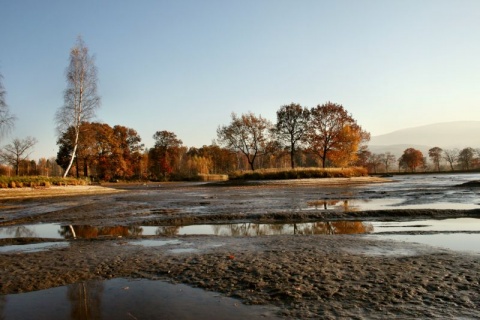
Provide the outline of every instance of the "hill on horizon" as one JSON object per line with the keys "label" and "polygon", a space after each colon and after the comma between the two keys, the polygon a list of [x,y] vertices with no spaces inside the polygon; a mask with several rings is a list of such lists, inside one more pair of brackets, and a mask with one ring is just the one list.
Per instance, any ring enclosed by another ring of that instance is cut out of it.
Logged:
{"label": "hill on horizon", "polygon": [[451,149],[455,148],[462,149],[466,147],[480,148],[480,121],[456,121],[450,122],[438,123],[399,130],[386,134],[371,137],[369,144],[369,148],[372,153],[379,153],[390,152],[394,154],[398,157],[402,155],[405,149],[412,147],[421,151],[427,156],[429,149],[433,147],[439,147],[443,149]]}

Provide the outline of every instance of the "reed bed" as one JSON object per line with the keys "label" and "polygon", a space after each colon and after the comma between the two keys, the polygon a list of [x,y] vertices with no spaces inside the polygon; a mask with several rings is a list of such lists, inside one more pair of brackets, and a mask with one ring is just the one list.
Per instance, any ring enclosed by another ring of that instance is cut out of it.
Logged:
{"label": "reed bed", "polygon": [[88,181],[79,179],[71,178],[52,177],[36,176],[9,177],[4,176],[0,176],[0,189],[5,188],[47,188],[51,186],[71,186],[84,185],[88,184]]}
{"label": "reed bed", "polygon": [[228,175],[218,174],[198,174],[197,178],[199,182],[200,181],[225,181],[229,179],[229,177]]}
{"label": "reed bed", "polygon": [[229,175],[229,180],[273,180],[296,179],[330,178],[344,178],[368,176],[368,172],[366,168],[360,167],[349,167],[347,168],[306,168],[284,169],[261,169],[253,171],[238,171],[234,172]]}

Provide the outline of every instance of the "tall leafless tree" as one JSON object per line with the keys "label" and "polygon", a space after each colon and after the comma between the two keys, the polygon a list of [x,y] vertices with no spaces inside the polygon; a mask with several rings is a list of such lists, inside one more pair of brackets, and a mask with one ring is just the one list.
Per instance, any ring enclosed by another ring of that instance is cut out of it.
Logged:
{"label": "tall leafless tree", "polygon": [[28,137],[23,140],[16,138],[11,142],[13,143],[6,145],[0,153],[0,159],[5,162],[11,165],[15,168],[16,175],[19,175],[19,166],[22,161],[27,159],[31,152],[27,152],[38,142],[34,137]]}
{"label": "tall leafless tree", "polygon": [[2,80],[3,78],[2,74],[0,74],[0,138],[1,138],[13,128],[14,120],[15,120],[15,116],[10,113],[8,105],[7,106],[5,95],[6,97],[6,92],[3,86]]}
{"label": "tall leafless tree", "polygon": [[390,165],[394,163],[396,160],[396,159],[395,155],[394,155],[389,152],[387,152],[380,155],[380,159],[384,165],[385,167],[385,172],[388,173]]}
{"label": "tall leafless tree", "polygon": [[100,106],[100,98],[97,93],[97,70],[94,63],[94,58],[89,53],[89,51],[81,37],[78,37],[76,45],[70,50],[70,63],[66,70],[67,86],[64,92],[64,105],[56,112],[56,123],[59,136],[61,136],[69,127],[73,127],[75,135],[74,136],[73,150],[71,155],[70,162],[64,173],[65,178],[68,174],[75,158],[79,142],[80,131],[82,123],[88,121],[94,117],[96,111]]}
{"label": "tall leafless tree", "polygon": [[459,150],[457,149],[447,149],[443,150],[443,157],[449,164],[452,172],[453,170],[454,172],[454,165],[457,161],[458,160]]}
{"label": "tall leafless tree", "polygon": [[290,149],[291,168],[294,169],[295,165],[295,152],[298,145],[305,137],[310,114],[309,110],[300,106],[299,104],[291,103],[292,104],[282,106],[277,112],[276,134],[281,141],[287,143]]}

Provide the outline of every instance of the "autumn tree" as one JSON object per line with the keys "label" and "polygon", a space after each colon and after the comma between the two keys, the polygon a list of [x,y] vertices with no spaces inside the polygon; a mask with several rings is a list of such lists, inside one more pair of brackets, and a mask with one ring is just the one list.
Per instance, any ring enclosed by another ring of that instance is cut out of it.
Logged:
{"label": "autumn tree", "polygon": [[458,161],[461,166],[463,170],[468,170],[472,168],[472,164],[474,159],[475,152],[473,148],[469,147],[468,147],[461,150],[458,155]]}
{"label": "autumn tree", "polygon": [[328,162],[338,166],[345,166],[356,160],[357,155],[360,145],[370,139],[370,135],[360,127],[349,113],[341,105],[329,102],[310,109],[310,120],[308,126],[307,141],[309,146],[309,150],[319,156],[322,162],[322,167],[325,168]]}
{"label": "autumn tree", "polygon": [[277,112],[277,117],[276,130],[277,138],[288,146],[290,153],[291,168],[295,168],[295,153],[298,146],[304,139],[306,135],[307,124],[308,124],[310,113],[308,109],[301,106],[299,104],[291,103],[292,104],[282,106]]}
{"label": "autumn tree", "polygon": [[446,149],[444,150],[443,151],[443,159],[447,161],[449,164],[452,172],[453,170],[454,172],[454,164],[457,162],[458,158],[459,150],[457,149]]}
{"label": "autumn tree", "polygon": [[19,170],[21,162],[26,160],[31,153],[30,151],[37,142],[36,138],[30,137],[24,138],[26,139],[21,139],[15,138],[11,144],[6,145],[0,153],[0,158],[2,161],[7,163],[14,167],[17,176],[19,174]]}
{"label": "autumn tree", "polygon": [[114,153],[115,157],[121,163],[115,172],[115,175],[125,177],[125,176],[130,177],[136,175],[140,175],[140,163],[144,146],[141,142],[141,138],[135,129],[119,125],[115,125],[113,128],[113,140],[115,143]]}
{"label": "autumn tree", "polygon": [[443,150],[441,148],[437,147],[432,147],[434,148],[429,149],[428,154],[434,165],[434,170],[436,171],[440,171],[440,161],[442,158],[442,154]]}
{"label": "autumn tree", "polygon": [[82,123],[87,122],[95,116],[95,112],[100,106],[100,98],[97,93],[97,70],[94,62],[94,58],[90,56],[89,51],[81,37],[78,37],[76,45],[70,50],[70,63],[66,70],[67,88],[64,92],[64,105],[57,112],[55,118],[59,135],[63,134],[72,126],[74,133],[74,141],[69,163],[65,170],[64,177],[68,175],[70,169],[77,154],[78,145],[80,140],[80,131]]}
{"label": "autumn tree", "polygon": [[[88,169],[90,162],[96,157],[96,134],[98,129],[95,125],[88,122],[83,122],[78,131],[79,134],[77,139],[76,131],[74,127],[72,126],[68,128],[61,134],[57,140],[57,145],[59,146],[59,150],[57,153],[56,163],[64,169],[64,172],[69,172],[73,171],[72,168],[76,169],[76,177],[79,178],[81,169],[83,166],[83,174],[85,177],[89,176]],[[78,142],[74,157],[73,152],[76,139]]]}
{"label": "autumn tree", "polygon": [[15,116],[10,113],[9,108],[6,102],[6,90],[4,89],[3,82],[3,77],[1,73],[0,74],[0,138],[2,138],[4,134],[8,133],[13,127]]}
{"label": "autumn tree", "polygon": [[158,131],[152,136],[155,140],[155,144],[154,148],[150,149],[149,156],[151,172],[159,179],[160,175],[163,179],[167,179],[168,175],[171,174],[175,166],[179,161],[179,157],[183,141],[178,139],[175,133],[163,130],[165,131]]}
{"label": "autumn tree", "polygon": [[[76,168],[78,178],[80,175],[80,169],[83,168],[83,175],[86,177],[91,175],[91,172],[95,176],[105,180],[109,180],[113,178],[130,178],[135,175],[140,173],[139,163],[142,157],[142,152],[143,146],[140,137],[134,129],[118,125],[111,127],[107,124],[103,123],[89,122],[85,122],[81,124],[80,133],[80,137],[77,149],[77,155],[75,159],[75,165],[71,168]],[[71,151],[73,149],[75,137],[74,128],[70,127],[58,140],[59,150],[57,154],[57,163],[62,166],[66,167],[70,163]]]}
{"label": "autumn tree", "polygon": [[234,112],[231,116],[232,120],[230,124],[225,126],[219,126],[217,129],[217,133],[218,141],[231,150],[237,150],[243,154],[248,162],[251,170],[255,170],[255,161],[257,157],[268,153],[272,143],[271,134],[273,126],[267,119],[260,116],[256,116],[250,112],[246,114],[242,114],[239,118]]}
{"label": "autumn tree", "polygon": [[402,155],[399,160],[399,165],[402,167],[407,168],[412,171],[410,172],[415,172],[418,167],[424,164],[424,159],[423,155],[421,151],[413,148],[407,148]]}

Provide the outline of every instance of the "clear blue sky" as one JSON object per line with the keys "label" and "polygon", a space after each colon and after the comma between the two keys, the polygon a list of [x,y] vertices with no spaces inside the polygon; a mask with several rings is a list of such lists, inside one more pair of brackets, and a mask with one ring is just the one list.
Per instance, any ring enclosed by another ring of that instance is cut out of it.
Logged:
{"label": "clear blue sky", "polygon": [[0,142],[3,146],[13,138],[36,137],[39,141],[31,158],[57,156],[54,114],[63,103],[63,91],[66,86],[65,75],[70,49],[80,34],[96,58],[102,106],[95,120],[114,125],[122,125],[136,129],[148,148],[153,146],[152,134],[160,130],[174,131],[187,147],[207,145],[216,137],[217,126],[229,123],[231,111],[239,114],[251,111],[274,121],[279,106],[293,102],[309,107],[329,101],[342,104],[365,130],[377,135],[400,129],[438,122],[462,120],[480,120],[480,1],[405,0],[391,1],[252,0],[224,1],[171,0],[133,1],[0,0],[0,67],[10,109],[18,118],[14,131]]}

